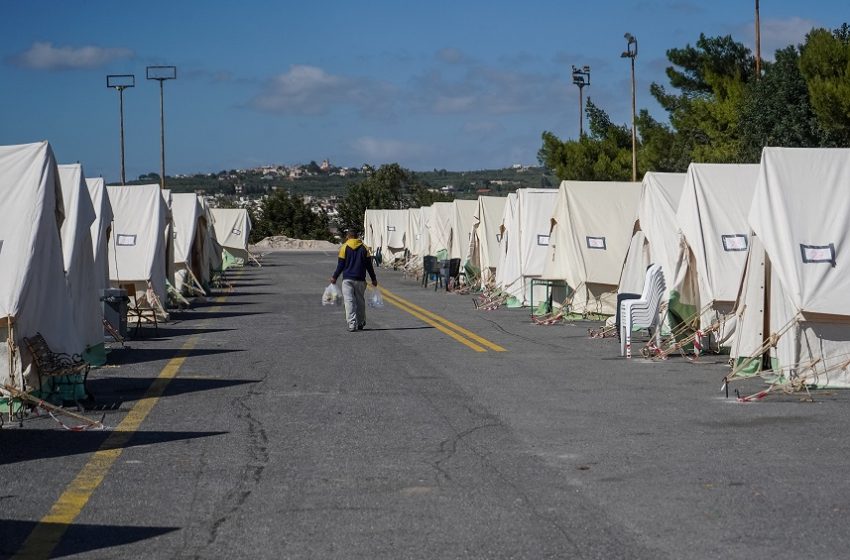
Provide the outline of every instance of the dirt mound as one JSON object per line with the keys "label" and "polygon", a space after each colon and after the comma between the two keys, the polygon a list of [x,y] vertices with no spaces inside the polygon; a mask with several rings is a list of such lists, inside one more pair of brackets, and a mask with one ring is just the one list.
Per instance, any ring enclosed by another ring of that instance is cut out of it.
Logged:
{"label": "dirt mound", "polygon": [[252,247],[260,252],[293,250],[320,251],[338,251],[339,245],[327,241],[319,240],[309,240],[295,239],[284,236],[271,236],[263,239]]}

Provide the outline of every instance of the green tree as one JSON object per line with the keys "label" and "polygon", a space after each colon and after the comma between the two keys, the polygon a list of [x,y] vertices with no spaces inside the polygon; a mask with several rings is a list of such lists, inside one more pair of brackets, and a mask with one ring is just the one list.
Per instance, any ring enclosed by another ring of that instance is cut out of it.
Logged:
{"label": "green tree", "polygon": [[817,116],[821,127],[829,133],[836,144],[844,146],[850,145],[850,27],[845,23],[842,27],[831,33],[824,29],[815,29],[808,34],[800,57],[800,69],[806,80],[813,110]]}
{"label": "green tree", "polygon": [[629,127],[614,124],[607,113],[588,99],[585,111],[588,119],[588,134],[577,140],[562,141],[552,132],[544,131],[542,135],[542,146],[538,152],[538,161],[562,180],[629,180],[631,176],[631,132]]}
{"label": "green tree", "polygon": [[348,188],[345,198],[338,206],[338,223],[342,228],[357,227],[362,227],[366,209],[402,209],[417,205],[428,197],[422,191],[426,192],[418,182],[413,173],[403,168],[396,163],[382,165],[379,169],[372,172],[362,180]]}
{"label": "green tree", "polygon": [[257,240],[268,236],[281,235],[298,239],[311,239],[332,240],[332,236],[329,230],[329,218],[324,211],[315,212],[304,200],[301,196],[291,196],[287,192],[280,190],[263,200],[257,216],[251,218],[255,219],[252,237]]}
{"label": "green tree", "polygon": [[735,42],[731,36],[719,37],[707,37],[702,33],[695,46],[687,45],[683,48],[667,50],[667,57],[673,65],[666,70],[673,92],[656,83],[651,84],[650,92],[669,114],[673,137],[661,135],[658,140],[671,151],[672,159],[667,162],[674,170],[680,170],[690,162],[736,162],[741,160],[740,111],[747,91],[746,86],[754,76],[754,58],[743,44]]}
{"label": "green tree", "polygon": [[740,124],[741,136],[741,159],[750,162],[759,162],[762,148],[766,146],[813,147],[823,145],[827,140],[810,103],[807,83],[800,69],[800,56],[797,47],[789,46],[776,52],[775,62],[765,64],[762,79],[752,83],[748,93],[741,106]]}

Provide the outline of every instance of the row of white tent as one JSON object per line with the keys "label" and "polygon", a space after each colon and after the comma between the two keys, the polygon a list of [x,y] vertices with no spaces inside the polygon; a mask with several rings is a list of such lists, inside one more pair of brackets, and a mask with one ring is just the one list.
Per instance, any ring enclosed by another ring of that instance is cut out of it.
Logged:
{"label": "row of white tent", "polygon": [[729,349],[735,362],[734,376],[747,376],[760,366],[762,356],[769,357],[778,378],[811,385],[836,387],[850,385],[850,276],[842,271],[841,251],[850,245],[850,149],[765,148],[760,164],[691,164],[686,173],[647,173],[642,183],[563,181],[558,189],[520,189],[504,198],[487,196],[407,210],[366,210],[364,243],[381,253],[385,263],[408,257],[420,260],[423,255],[460,259],[519,306],[542,299],[542,293],[532,293],[532,281],[563,285],[562,300],[571,313],[615,315],[618,294],[643,292],[645,271],[652,262],[661,265],[669,289],[666,299],[670,322],[696,320],[700,329],[710,333],[714,344]]}
{"label": "row of white tent", "polygon": [[209,284],[213,273],[248,257],[248,239],[251,225],[246,210],[209,208],[204,199],[193,193],[179,194],[160,189],[160,185],[105,186],[103,179],[86,178],[81,164],[58,165],[48,142],[0,147],[0,341],[0,397],[5,384],[25,392],[39,388],[39,379],[22,339],[41,333],[53,352],[80,355],[96,366],[105,362],[103,311],[101,300],[103,289],[121,287],[134,291],[138,304],[152,307],[165,318],[170,284],[187,293],[201,293]]}

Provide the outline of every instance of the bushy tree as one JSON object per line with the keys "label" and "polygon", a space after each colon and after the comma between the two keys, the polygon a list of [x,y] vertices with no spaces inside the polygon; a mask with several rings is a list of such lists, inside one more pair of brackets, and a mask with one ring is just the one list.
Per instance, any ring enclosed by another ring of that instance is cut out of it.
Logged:
{"label": "bushy tree", "polygon": [[329,230],[329,218],[324,211],[314,212],[310,205],[305,202],[301,196],[293,196],[281,190],[264,199],[257,216],[252,216],[254,227],[252,231],[252,237],[257,240],[274,235],[284,235],[291,238],[302,239],[309,239],[332,240],[332,236]]}
{"label": "bushy tree", "polygon": [[766,146],[809,147],[822,146],[826,138],[810,103],[806,80],[800,70],[800,57],[797,47],[789,46],[776,52],[775,62],[765,64],[762,79],[752,84],[740,108],[741,150],[741,159],[748,162],[760,162],[762,148]]}
{"label": "bushy tree", "polygon": [[538,153],[539,162],[563,180],[629,180],[631,176],[631,132],[629,127],[614,124],[607,113],[588,99],[586,109],[589,133],[577,140],[562,141],[552,132],[544,131],[542,135],[543,144]]}
{"label": "bushy tree", "polygon": [[850,145],[850,26],[845,23],[842,27],[831,33],[824,29],[816,29],[810,32],[802,49],[800,60],[800,69],[806,80],[812,107],[822,128],[830,134],[831,138],[836,144],[845,146]]}
{"label": "bushy tree", "polygon": [[431,195],[417,181],[413,173],[403,168],[397,163],[383,165],[359,182],[349,187],[344,200],[338,206],[338,221],[341,228],[362,227],[366,209],[402,209],[431,203]]}

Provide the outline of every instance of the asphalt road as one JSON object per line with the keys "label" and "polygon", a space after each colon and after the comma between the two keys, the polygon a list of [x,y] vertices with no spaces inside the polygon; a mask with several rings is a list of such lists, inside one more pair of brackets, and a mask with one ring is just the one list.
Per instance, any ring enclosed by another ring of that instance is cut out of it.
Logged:
{"label": "asphalt road", "polygon": [[71,558],[531,558],[737,558],[756,559],[847,558],[850,545],[846,529],[850,496],[846,473],[850,445],[842,430],[850,421],[847,393],[820,393],[812,404],[791,396],[743,405],[718,393],[725,370],[719,358],[692,364],[677,358],[661,363],[618,359],[616,341],[587,339],[585,323],[547,327],[530,325],[526,310],[474,311],[470,297],[423,289],[397,272],[379,271],[379,282],[393,292],[505,348],[506,352],[476,352],[394,305],[368,311],[367,331],[348,333],[340,307],[321,307],[319,298],[336,261],[330,253],[274,253],[266,256],[264,269],[248,268],[232,276],[233,292],[174,316],[175,322],[111,355],[114,366],[92,372],[91,385],[102,411],[87,413],[115,428],[182,347],[187,358],[141,425],[116,447],[122,452],[89,493],[79,516],[67,525],[39,523],[106,442],[111,432],[67,432],[45,416],[0,429],[0,558],[15,555],[36,526],[61,535],[52,555]]}

